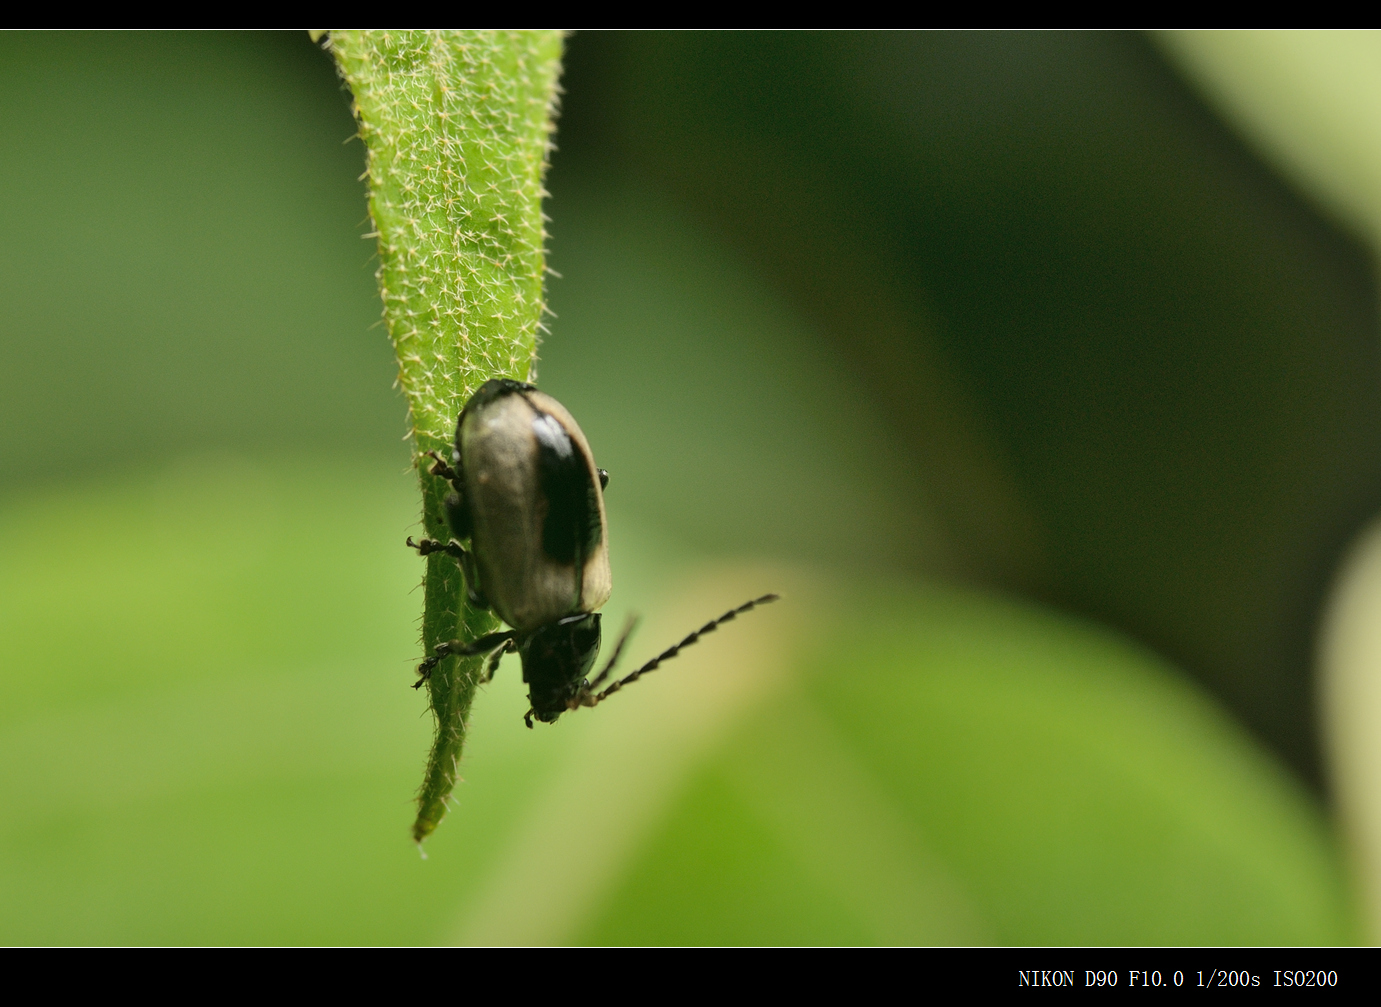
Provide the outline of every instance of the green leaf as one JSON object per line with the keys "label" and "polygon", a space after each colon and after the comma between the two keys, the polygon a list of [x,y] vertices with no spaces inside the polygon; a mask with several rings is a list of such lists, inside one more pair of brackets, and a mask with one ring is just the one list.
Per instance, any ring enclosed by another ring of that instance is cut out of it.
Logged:
{"label": "green leaf", "polygon": [[[387,327],[399,361],[399,382],[408,400],[416,465],[422,487],[424,534],[445,541],[449,536],[442,509],[447,484],[427,472],[427,451],[447,455],[459,409],[479,385],[491,377],[528,378],[543,310],[544,233],[541,203],[561,51],[561,33],[554,31],[363,31],[331,31],[329,45],[354,96],[354,109],[367,153],[370,209],[380,250],[378,276]],[[448,659],[436,668],[427,682],[437,735],[419,797],[413,838],[420,843],[441,821],[454,783],[482,658]],[[422,639],[427,654],[441,641],[477,636],[496,628],[494,617],[465,605],[459,568],[451,557],[435,553],[426,559]]]}
{"label": "green leaf", "polygon": [[[530,935],[588,944],[938,944],[1182,946],[1331,945],[1356,941],[1360,934],[1335,840],[1317,803],[1210,698],[1166,662],[1113,632],[1044,607],[950,587],[878,583],[829,598],[791,587],[792,605],[810,606],[791,667],[775,693],[739,721],[693,770],[613,884],[585,903],[586,914],[563,933],[508,925],[504,937],[520,944]],[[507,892],[495,892],[485,906],[508,906]],[[568,818],[558,834],[569,837],[580,825]],[[562,891],[550,883],[543,894],[556,903]],[[645,744],[638,760],[656,758]]]}

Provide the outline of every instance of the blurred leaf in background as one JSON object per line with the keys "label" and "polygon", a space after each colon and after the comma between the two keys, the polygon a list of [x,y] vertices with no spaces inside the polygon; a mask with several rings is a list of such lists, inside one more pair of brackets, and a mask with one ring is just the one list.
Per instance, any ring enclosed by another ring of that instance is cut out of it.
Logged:
{"label": "blurred leaf in background", "polygon": [[13,95],[3,177],[8,193],[0,279],[8,309],[0,363],[6,386],[0,400],[0,476],[6,487],[71,471],[111,470],[180,454],[219,450],[395,452],[403,462],[404,406],[378,378],[393,366],[389,342],[371,330],[379,316],[362,194],[362,148],[354,142],[348,100],[296,37],[214,40],[187,33],[167,36],[13,34],[4,38],[3,73]]}
{"label": "blurred leaf in background", "polygon": [[[902,509],[927,511],[949,548],[919,560],[903,524],[877,524],[898,566],[1013,587],[1116,625],[1170,656],[1210,688],[1311,782],[1321,783],[1310,669],[1315,613],[1340,549],[1381,498],[1381,355],[1372,256],[1263,165],[1138,35],[1102,33],[621,33],[578,36],[571,43],[553,214],[571,194],[614,189],[627,180],[668,193],[797,309],[867,395],[842,394],[842,413],[868,410],[888,424],[890,442],[911,460],[908,486],[889,473]],[[557,226],[553,248],[558,270],[569,240]],[[574,338],[552,346],[549,357],[574,351]]]}
{"label": "blurred leaf in background", "polygon": [[[1344,228],[1376,248],[1381,247],[1381,31],[1282,31],[1161,32],[1155,40],[1246,140]],[[1381,602],[1375,586],[1381,582],[1381,519],[1373,517],[1370,526],[1356,535],[1335,575],[1319,633],[1318,683],[1330,788],[1348,846],[1372,941],[1381,941],[1381,733],[1376,728],[1381,719]]]}
{"label": "blurred leaf in background", "polygon": [[643,611],[634,660],[753,593],[780,588],[788,601],[736,624],[607,706],[528,733],[516,667],[506,664],[476,706],[456,807],[420,862],[405,834],[429,725],[412,683],[421,567],[400,545],[417,519],[390,356],[378,318],[349,105],[326,56],[298,36],[8,36],[0,40],[15,100],[3,277],[11,309],[0,351],[0,938],[9,942],[1334,943],[1355,938],[1350,896],[1322,803],[1307,670],[1311,620],[1337,547],[1376,498],[1376,301],[1371,259],[1245,150],[1141,39],[1109,35],[586,35],[570,40],[559,153],[550,176],[555,312],[538,379],[579,417],[611,479],[608,499],[616,591],[608,619]]}

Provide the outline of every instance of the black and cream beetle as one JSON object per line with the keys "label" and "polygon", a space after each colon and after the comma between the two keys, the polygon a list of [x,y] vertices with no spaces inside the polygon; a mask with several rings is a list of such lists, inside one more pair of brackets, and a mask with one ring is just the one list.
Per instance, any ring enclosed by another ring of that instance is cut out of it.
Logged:
{"label": "black and cream beetle", "polygon": [[555,722],[562,713],[584,706],[593,707],[736,616],[778,598],[774,593],[751,600],[701,627],[635,671],[598,691],[613,671],[633,626],[624,631],[608,661],[592,682],[586,678],[601,648],[600,608],[607,602],[612,588],[603,497],[609,474],[595,465],[587,440],[572,416],[560,403],[528,383],[492,378],[476,391],[460,412],[450,464],[434,453],[430,474],[447,479],[453,489],[445,501],[445,515],[455,538],[445,544],[433,539],[406,542],[423,554],[446,552],[460,563],[470,604],[493,611],[511,628],[470,641],[443,641],[420,665],[418,687],[444,657],[489,654],[484,680],[492,677],[504,653],[518,652],[531,706],[524,719]]}

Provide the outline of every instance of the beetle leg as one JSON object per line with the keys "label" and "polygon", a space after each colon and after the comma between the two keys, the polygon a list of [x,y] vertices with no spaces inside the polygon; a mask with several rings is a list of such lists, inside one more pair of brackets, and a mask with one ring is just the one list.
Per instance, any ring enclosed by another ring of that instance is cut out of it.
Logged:
{"label": "beetle leg", "polygon": [[477,567],[473,553],[462,550],[458,558],[464,577],[467,599],[472,607],[479,610],[489,610],[490,605],[480,585]]}
{"label": "beetle leg", "polygon": [[469,511],[457,484],[453,483],[454,490],[447,494],[443,501],[443,511],[454,536],[458,539],[472,538],[473,528]]}
{"label": "beetle leg", "polygon": [[412,686],[417,689],[430,678],[432,670],[445,658],[451,656],[470,656],[487,653],[498,647],[507,647],[515,633],[511,630],[492,633],[470,642],[459,640],[445,641],[437,645],[432,656],[425,659],[418,666],[419,681]]}
{"label": "beetle leg", "polygon": [[465,559],[465,551],[461,545],[453,539],[445,544],[435,539],[425,538],[415,541],[409,536],[406,541],[406,545],[419,551],[420,555],[424,557],[432,553],[443,552],[455,558],[463,564]]}
{"label": "beetle leg", "polygon": [[517,650],[514,640],[510,638],[491,654],[486,665],[486,670],[481,682],[486,683],[492,680],[504,655]]}
{"label": "beetle leg", "polygon": [[454,485],[460,477],[443,458],[436,451],[428,451],[425,455],[433,459],[433,463],[428,470],[430,475],[443,477]]}
{"label": "beetle leg", "polygon": [[415,541],[409,536],[405,544],[419,551],[419,555],[424,556],[440,552],[451,556],[457,560],[463,573],[468,600],[473,608],[486,611],[490,606],[479,585],[478,572],[473,555],[454,539],[444,544],[435,539],[425,538]]}

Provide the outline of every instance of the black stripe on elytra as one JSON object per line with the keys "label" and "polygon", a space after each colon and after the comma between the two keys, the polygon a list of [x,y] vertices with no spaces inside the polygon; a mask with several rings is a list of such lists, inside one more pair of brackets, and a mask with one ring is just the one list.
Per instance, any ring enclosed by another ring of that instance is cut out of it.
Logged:
{"label": "black stripe on elytra", "polygon": [[538,467],[541,492],[549,503],[543,529],[543,550],[553,561],[576,566],[578,577],[583,577],[584,560],[598,547],[602,539],[602,529],[596,488],[587,459],[556,417],[541,412],[534,404],[535,417],[531,426],[538,445]]}

